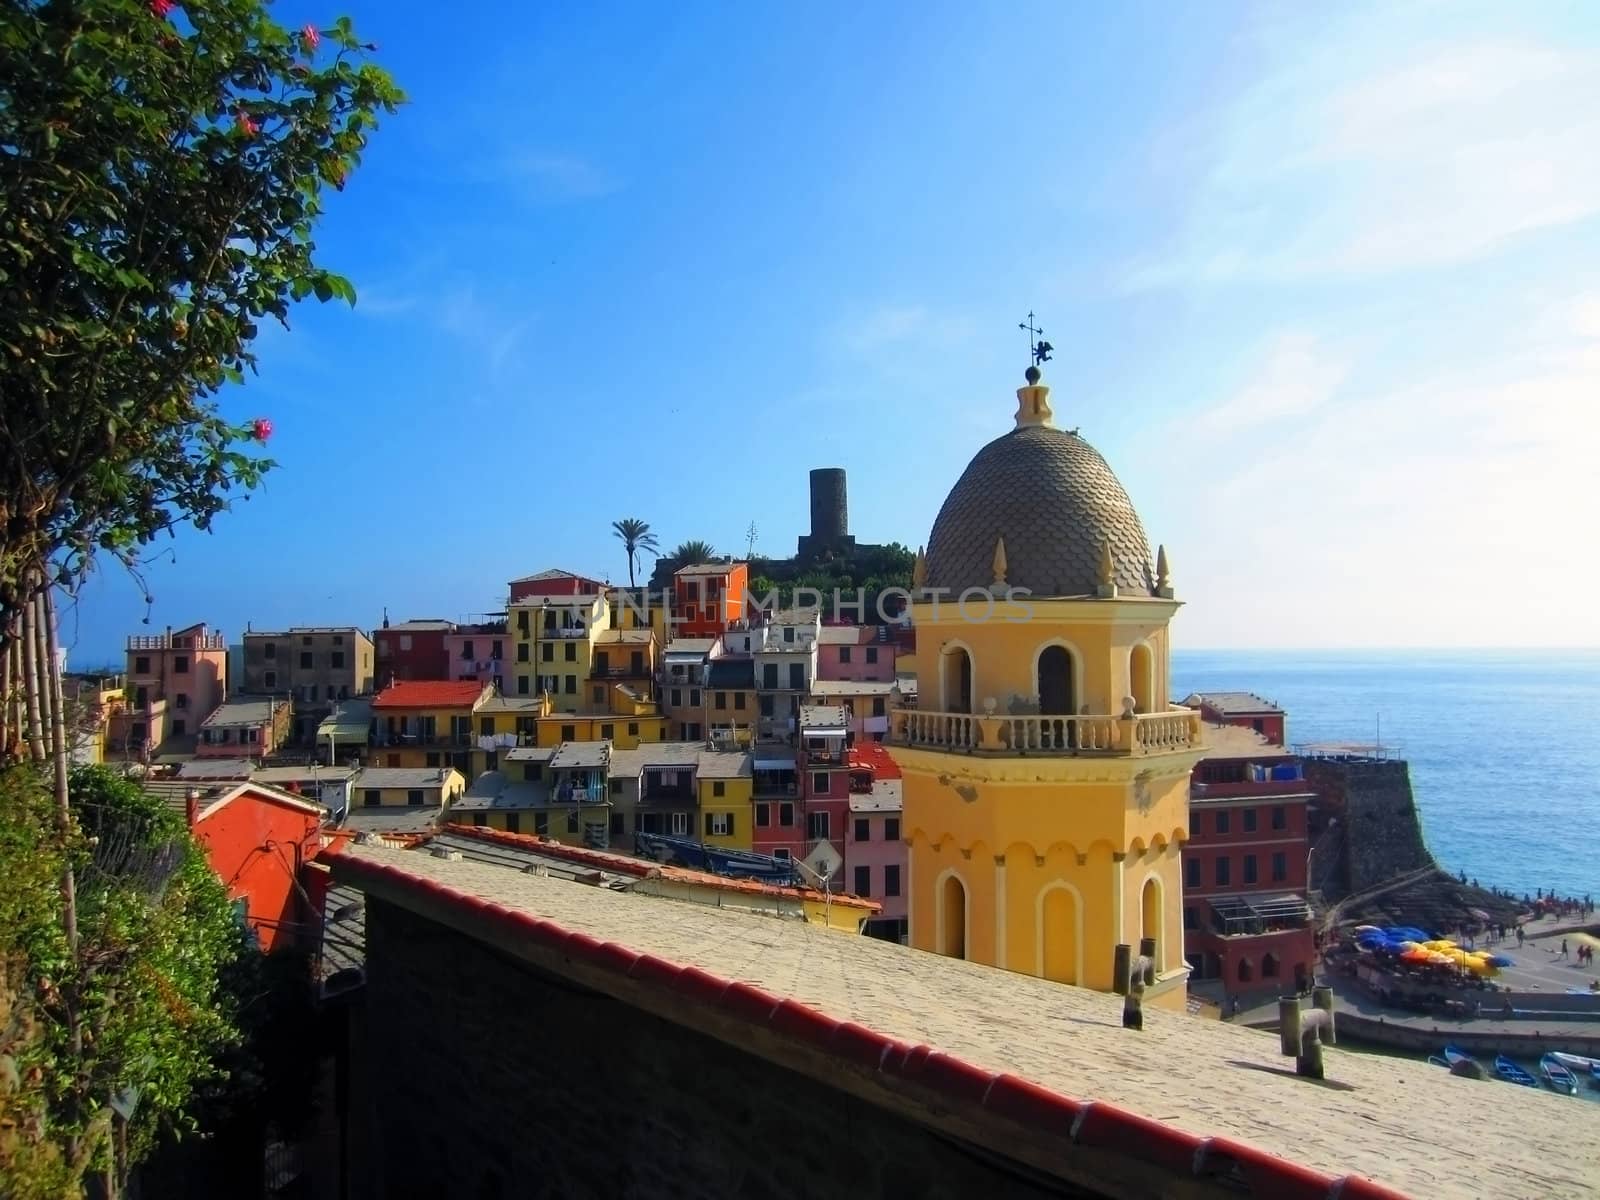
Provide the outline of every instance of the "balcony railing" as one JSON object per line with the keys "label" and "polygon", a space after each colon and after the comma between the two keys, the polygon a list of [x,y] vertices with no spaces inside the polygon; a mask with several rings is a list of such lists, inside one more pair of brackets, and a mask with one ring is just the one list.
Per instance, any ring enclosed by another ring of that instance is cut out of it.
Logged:
{"label": "balcony railing", "polygon": [[414,730],[391,731],[381,728],[372,733],[372,744],[377,747],[454,747],[469,748],[476,745],[476,737],[469,731],[443,732]]}
{"label": "balcony railing", "polygon": [[548,640],[579,639],[587,637],[588,629],[576,627],[545,627],[538,630],[535,636],[535,640]]}
{"label": "balcony railing", "polygon": [[789,798],[797,796],[798,792],[797,776],[793,773],[774,774],[757,771],[754,775],[753,786],[753,796],[758,799]]}
{"label": "balcony railing", "polygon": [[210,651],[227,649],[223,634],[197,635],[160,634],[131,636],[127,638],[126,649],[130,651],[177,650]]}
{"label": "balcony railing", "polygon": [[1201,715],[1185,709],[1121,717],[1109,715],[997,715],[943,712],[901,711],[894,714],[891,744],[950,752],[1021,756],[1033,754],[1137,756],[1192,749],[1203,746]]}

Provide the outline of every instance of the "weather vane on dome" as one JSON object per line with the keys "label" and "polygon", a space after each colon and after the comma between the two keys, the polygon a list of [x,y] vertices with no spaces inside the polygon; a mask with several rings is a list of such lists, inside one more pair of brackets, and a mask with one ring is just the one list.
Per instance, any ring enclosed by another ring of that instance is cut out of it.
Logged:
{"label": "weather vane on dome", "polygon": [[1053,346],[1042,338],[1043,330],[1034,325],[1035,315],[1031,310],[1027,315],[1027,322],[1018,324],[1018,328],[1027,331],[1029,335],[1030,354],[1036,366],[1051,360]]}

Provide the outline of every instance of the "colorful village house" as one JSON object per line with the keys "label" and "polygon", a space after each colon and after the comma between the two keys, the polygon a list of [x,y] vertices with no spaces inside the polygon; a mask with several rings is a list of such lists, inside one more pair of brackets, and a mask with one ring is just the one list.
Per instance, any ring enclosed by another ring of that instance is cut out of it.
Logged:
{"label": "colorful village house", "polygon": [[465,775],[472,770],[471,752],[475,742],[475,717],[478,710],[494,697],[492,687],[472,680],[413,680],[398,682],[382,690],[373,700],[372,758],[374,765],[391,768],[430,768],[451,767]]}

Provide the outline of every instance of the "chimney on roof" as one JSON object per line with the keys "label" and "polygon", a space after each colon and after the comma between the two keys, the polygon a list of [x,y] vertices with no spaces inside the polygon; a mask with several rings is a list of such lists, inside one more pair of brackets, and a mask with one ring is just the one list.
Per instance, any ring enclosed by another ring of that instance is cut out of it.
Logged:
{"label": "chimney on roof", "polygon": [[198,823],[200,792],[197,788],[191,787],[186,791],[185,804],[186,822],[189,828],[193,829]]}

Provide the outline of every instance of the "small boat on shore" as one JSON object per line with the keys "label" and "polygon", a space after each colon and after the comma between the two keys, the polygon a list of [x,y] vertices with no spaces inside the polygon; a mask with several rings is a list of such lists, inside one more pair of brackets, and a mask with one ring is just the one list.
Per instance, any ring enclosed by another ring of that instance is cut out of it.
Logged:
{"label": "small boat on shore", "polygon": [[1494,1060],[1494,1070],[1500,1079],[1522,1086],[1538,1088],[1539,1084],[1537,1080],[1528,1072],[1504,1055],[1498,1055]]}
{"label": "small boat on shore", "polygon": [[1443,1048],[1442,1055],[1445,1065],[1453,1068],[1460,1063],[1474,1061],[1473,1057],[1453,1045],[1447,1045]]}
{"label": "small boat on shore", "polygon": [[1600,1088],[1600,1058],[1596,1058],[1562,1052],[1551,1052],[1547,1056],[1573,1073],[1575,1077],[1587,1077],[1592,1087]]}
{"label": "small boat on shore", "polygon": [[1577,1094],[1577,1081],[1574,1073],[1551,1054],[1545,1054],[1539,1061],[1540,1072],[1546,1084],[1553,1090],[1571,1095]]}

